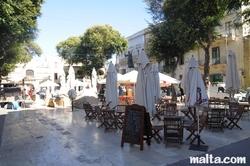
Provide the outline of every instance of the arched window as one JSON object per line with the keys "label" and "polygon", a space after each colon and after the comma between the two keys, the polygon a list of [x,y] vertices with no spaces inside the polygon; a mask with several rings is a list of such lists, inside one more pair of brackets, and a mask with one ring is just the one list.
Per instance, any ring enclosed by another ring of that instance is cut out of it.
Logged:
{"label": "arched window", "polygon": [[34,78],[34,71],[30,69],[28,70],[26,70],[26,77],[33,78]]}

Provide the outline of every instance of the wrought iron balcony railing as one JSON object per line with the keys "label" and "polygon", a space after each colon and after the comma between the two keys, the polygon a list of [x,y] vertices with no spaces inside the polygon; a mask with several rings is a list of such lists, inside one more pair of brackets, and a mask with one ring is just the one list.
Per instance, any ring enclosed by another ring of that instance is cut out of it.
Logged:
{"label": "wrought iron balcony railing", "polygon": [[[227,62],[227,58],[225,57],[217,57],[215,58],[211,58],[210,61],[210,65],[222,64],[226,64]],[[201,59],[203,60],[199,60],[198,63],[200,66],[203,66],[205,61],[205,59]]]}

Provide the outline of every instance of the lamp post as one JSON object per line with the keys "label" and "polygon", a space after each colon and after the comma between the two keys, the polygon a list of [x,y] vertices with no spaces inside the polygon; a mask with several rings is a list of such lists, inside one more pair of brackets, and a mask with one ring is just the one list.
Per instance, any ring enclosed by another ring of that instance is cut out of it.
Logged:
{"label": "lamp post", "polygon": [[225,36],[226,40],[226,58],[228,64],[228,39],[227,41],[228,37],[228,36],[227,32]]}

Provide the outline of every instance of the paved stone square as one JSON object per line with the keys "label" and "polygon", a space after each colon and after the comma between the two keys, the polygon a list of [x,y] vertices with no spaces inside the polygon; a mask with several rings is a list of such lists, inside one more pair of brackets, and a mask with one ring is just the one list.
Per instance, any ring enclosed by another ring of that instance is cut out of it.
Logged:
{"label": "paved stone square", "polygon": [[[64,108],[55,108],[41,107],[39,108],[28,108],[20,110],[11,110],[1,109],[0,122],[0,141],[1,145],[0,154],[0,166],[7,166],[73,166],[84,165],[103,166],[113,165],[136,166],[162,166],[171,164],[174,165],[189,165],[189,156],[205,155],[203,151],[188,150],[190,146],[188,141],[183,142],[179,149],[177,144],[169,145],[166,149],[163,141],[159,144],[153,139],[149,147],[145,142],[143,151],[141,151],[139,145],[131,145],[125,142],[122,148],[121,143],[122,130],[106,132],[104,132],[104,128],[97,128],[100,123],[96,121],[84,121],[85,114],[84,110],[75,108],[72,112],[70,107]],[[209,146],[208,153],[217,156],[240,156],[245,155],[249,161],[250,129],[250,122],[247,118],[240,120],[239,125],[244,129],[242,130],[235,128],[231,130],[224,128],[224,133],[220,131],[212,131],[205,127],[201,135],[203,141]],[[184,141],[188,134],[185,130],[184,135]],[[160,133],[163,137],[163,132]]]}

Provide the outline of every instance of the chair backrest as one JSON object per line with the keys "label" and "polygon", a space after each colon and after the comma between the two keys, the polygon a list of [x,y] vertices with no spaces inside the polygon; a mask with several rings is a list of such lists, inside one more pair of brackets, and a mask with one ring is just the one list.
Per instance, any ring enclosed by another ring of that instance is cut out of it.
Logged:
{"label": "chair backrest", "polygon": [[167,132],[167,130],[173,130],[180,131],[182,128],[182,123],[180,118],[164,118],[164,124],[165,132]]}
{"label": "chair backrest", "polygon": [[110,101],[107,105],[106,102],[103,102],[102,107],[101,105],[101,110],[109,109],[109,106],[112,101]]}
{"label": "chair backrest", "polygon": [[236,113],[238,109],[239,103],[237,102],[229,102],[229,111],[231,115]]}
{"label": "chair backrest", "polygon": [[238,111],[237,109],[236,116],[237,118],[241,118],[242,115],[244,111],[244,106],[238,106]]}
{"label": "chair backrest", "polygon": [[166,108],[169,110],[176,110],[177,106],[177,104],[175,103],[166,103]]}
{"label": "chair backrest", "polygon": [[98,115],[99,117],[102,113],[101,112],[101,110],[99,106],[95,106],[95,111]]}
{"label": "chair backrest", "polygon": [[164,103],[163,97],[162,99],[159,99],[156,105],[157,106],[155,106],[157,111],[160,111]]}
{"label": "chair backrest", "polygon": [[200,125],[199,131],[200,133],[203,129],[206,123],[207,119],[207,113],[205,112],[203,112],[200,118],[199,126]]}
{"label": "chair backrest", "polygon": [[83,103],[83,109],[92,109],[91,105],[88,103]]}

